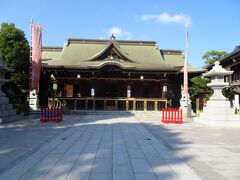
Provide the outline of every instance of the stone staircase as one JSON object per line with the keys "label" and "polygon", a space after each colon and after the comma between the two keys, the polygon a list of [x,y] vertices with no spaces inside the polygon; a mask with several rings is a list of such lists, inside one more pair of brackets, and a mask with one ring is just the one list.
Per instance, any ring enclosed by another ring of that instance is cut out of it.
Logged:
{"label": "stone staircase", "polygon": [[16,111],[13,108],[11,104],[9,104],[9,100],[8,97],[2,96],[0,96],[0,124],[7,123],[15,121],[20,120],[24,117],[20,115],[16,115]]}
{"label": "stone staircase", "polygon": [[160,117],[162,116],[162,112],[160,111],[112,111],[96,110],[66,110],[65,109],[64,114],[73,114],[78,115],[76,114],[83,115],[111,115],[116,116],[114,115],[123,116],[142,116],[150,117],[155,116]]}

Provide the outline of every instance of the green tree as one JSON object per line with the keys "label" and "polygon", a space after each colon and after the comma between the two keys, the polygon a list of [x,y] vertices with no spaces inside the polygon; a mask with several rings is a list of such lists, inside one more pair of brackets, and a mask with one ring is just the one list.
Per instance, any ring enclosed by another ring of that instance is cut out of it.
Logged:
{"label": "green tree", "polygon": [[29,77],[29,45],[27,40],[23,31],[15,27],[14,23],[2,23],[0,30],[0,57],[7,67],[15,69],[13,73],[7,75],[10,81],[10,82],[5,84],[3,88],[4,92],[10,97],[10,101],[14,104],[17,110],[22,109],[21,105],[26,104],[26,99],[28,95]]}
{"label": "green tree", "polygon": [[208,83],[211,81],[207,78],[204,78],[200,76],[196,76],[198,77],[193,77],[191,80],[191,85],[189,89],[190,93],[191,96],[203,93],[211,92],[211,88],[207,86],[207,82]]}
{"label": "green tree", "polygon": [[209,65],[214,64],[214,62],[222,58],[228,54],[228,53],[224,51],[220,51],[212,50],[211,51],[207,51],[202,57],[202,58],[205,62],[205,64]]}

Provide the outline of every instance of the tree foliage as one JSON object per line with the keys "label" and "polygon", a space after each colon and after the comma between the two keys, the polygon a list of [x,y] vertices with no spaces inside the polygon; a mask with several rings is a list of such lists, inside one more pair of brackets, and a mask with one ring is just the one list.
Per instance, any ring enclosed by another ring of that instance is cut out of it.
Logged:
{"label": "tree foliage", "polygon": [[228,54],[228,53],[224,51],[220,51],[212,50],[211,51],[207,51],[202,57],[202,58],[208,66],[210,64],[214,64],[214,62],[222,58]]}
{"label": "tree foliage", "polygon": [[[29,79],[29,45],[27,40],[23,31],[15,27],[16,26],[12,23],[3,23],[1,24],[0,33],[0,57],[4,63],[4,64],[10,68],[14,69],[14,73],[8,74],[8,78],[10,79],[10,82],[5,84],[3,88],[4,92],[9,96],[11,101],[16,105],[17,104],[22,104],[26,101],[26,97],[28,93]],[[22,96],[25,95],[25,98],[19,96]]]}
{"label": "tree foliage", "polygon": [[6,66],[15,70],[12,74],[10,78],[10,81],[18,85],[22,85],[22,88],[26,89],[28,88],[29,60],[29,45],[27,40],[26,40],[24,32],[21,30],[16,28],[14,24],[2,23],[0,31],[0,56]]}
{"label": "tree foliage", "polygon": [[211,82],[210,81],[209,79],[201,77],[202,76],[198,76],[191,79],[191,81],[192,83],[189,89],[190,93],[191,96],[203,93],[211,92],[211,88],[207,86],[207,83]]}

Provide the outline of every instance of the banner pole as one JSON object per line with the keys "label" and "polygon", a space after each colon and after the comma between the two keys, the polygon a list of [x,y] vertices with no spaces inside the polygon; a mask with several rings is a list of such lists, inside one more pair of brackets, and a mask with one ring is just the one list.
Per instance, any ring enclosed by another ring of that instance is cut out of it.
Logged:
{"label": "banner pole", "polygon": [[30,52],[29,57],[30,58],[29,61],[29,94],[31,89],[32,74],[32,30],[33,18],[31,18],[30,23],[30,40],[29,44],[30,50],[29,48]]}

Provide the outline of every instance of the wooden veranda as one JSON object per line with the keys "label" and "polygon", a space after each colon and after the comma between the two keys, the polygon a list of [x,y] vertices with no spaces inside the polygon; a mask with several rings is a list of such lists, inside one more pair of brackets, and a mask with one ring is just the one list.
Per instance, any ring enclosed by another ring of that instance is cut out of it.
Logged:
{"label": "wooden veranda", "polygon": [[56,98],[49,98],[48,101],[48,105],[49,107],[53,106],[57,107],[62,106],[66,109],[75,110],[113,110],[118,111],[116,110],[129,111],[138,111],[136,110],[143,111],[162,111],[160,110],[164,107],[165,109],[168,105],[168,103],[167,99],[159,98],[126,98],[122,97],[116,98],[103,98],[87,97],[83,98],[77,97],[78,98],[64,97],[58,97]]}

